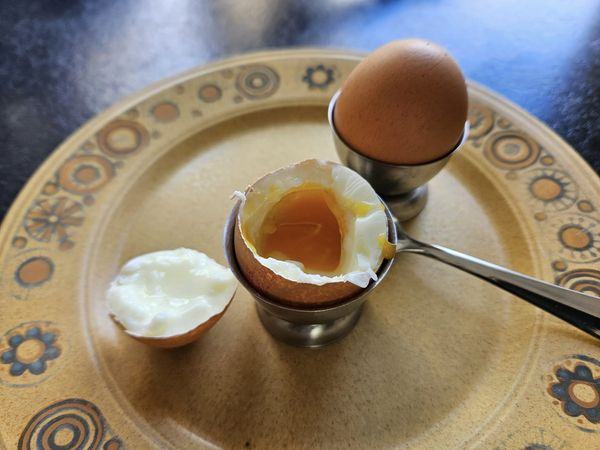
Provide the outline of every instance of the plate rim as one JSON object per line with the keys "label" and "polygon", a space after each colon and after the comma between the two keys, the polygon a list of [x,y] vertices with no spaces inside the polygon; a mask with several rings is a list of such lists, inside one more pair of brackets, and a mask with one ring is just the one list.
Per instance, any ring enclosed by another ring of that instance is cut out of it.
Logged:
{"label": "plate rim", "polygon": [[[156,93],[187,80],[215,70],[222,66],[226,66],[235,63],[241,64],[257,59],[262,61],[283,56],[290,53],[294,56],[309,56],[313,54],[339,57],[353,60],[363,58],[369,53],[361,51],[330,48],[308,47],[290,47],[284,48],[231,55],[202,64],[157,81],[131,93],[99,112],[79,126],[64,138],[59,145],[52,150],[19,189],[17,194],[11,203],[0,223],[0,250],[4,247],[8,234],[7,230],[16,217],[20,204],[24,202],[27,188],[41,180],[48,167],[64,153],[70,145],[80,137],[106,121]],[[467,79],[468,86],[480,91],[484,92],[499,101],[504,107],[508,104],[521,115],[527,116],[545,135],[551,137],[568,152],[574,163],[589,176],[588,180],[600,196],[600,177],[578,151],[548,125],[540,119],[506,97],[476,81]]]}
{"label": "plate rim", "polygon": [[[57,147],[53,150],[23,186],[8,210],[0,226],[0,253],[4,254],[12,236],[9,231],[22,212],[27,206],[32,197],[28,190],[46,182],[48,174],[53,172],[47,169],[57,162],[62,162],[71,151],[74,143],[79,141],[82,136],[87,137],[91,136],[104,124],[146,99],[180,83],[215,71],[224,66],[239,65],[256,60],[263,62],[288,56],[307,57],[313,56],[317,58],[327,56],[358,61],[365,53],[331,50],[333,49],[305,48],[303,49],[284,49],[251,53],[222,59],[208,64],[195,67],[174,76],[161,80],[133,93],[97,114],[74,131]],[[590,176],[585,180],[585,187],[600,192],[600,178],[582,157],[567,142],[540,120],[509,100],[489,89],[475,82],[469,81],[470,88],[477,90],[498,101],[500,105],[525,118],[529,124],[534,125],[546,139],[551,138],[560,148],[555,151],[563,154],[577,169]],[[577,157],[573,159],[573,152]]]}

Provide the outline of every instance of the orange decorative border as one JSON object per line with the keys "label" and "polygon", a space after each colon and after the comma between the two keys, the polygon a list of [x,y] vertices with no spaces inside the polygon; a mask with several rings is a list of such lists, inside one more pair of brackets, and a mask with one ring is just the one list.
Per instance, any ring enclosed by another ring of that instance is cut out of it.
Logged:
{"label": "orange decorative border", "polygon": [[[168,87],[137,97],[135,102],[111,114],[112,120],[95,129],[91,125],[82,132],[86,139],[74,150],[67,154],[64,147],[50,163],[56,168],[27,207],[15,207],[5,219],[5,225],[18,216],[19,224],[5,242],[3,283],[10,296],[9,301],[35,301],[32,292],[39,292],[51,285],[61,257],[56,257],[56,252],[73,254],[78,242],[78,234],[84,226],[90,210],[98,204],[97,198],[124,170],[182,119],[202,120],[214,105],[224,101],[236,104],[261,101],[277,95],[289,85],[302,86],[306,94],[328,99],[348,72],[331,63],[340,53],[325,53],[322,58],[307,56],[295,74],[280,73],[274,65],[259,63],[251,57],[243,64],[221,63],[200,72],[182,76]],[[484,104],[474,102],[468,111],[471,128],[469,144],[481,153],[483,161],[524,194],[533,220],[544,234],[552,237],[546,248],[548,264],[558,284],[600,297],[600,218],[596,196],[591,197],[562,164],[559,156],[513,124],[508,117]],[[44,360],[44,371],[37,366],[13,369],[11,385],[28,386],[36,384],[36,376],[58,370],[63,356],[63,347],[54,347],[54,342],[67,342],[62,332],[49,322],[33,321],[6,331],[2,354],[6,353],[6,367],[19,360],[9,357],[30,333],[30,339],[39,339],[55,357]],[[50,404],[30,417],[19,442],[20,448],[26,448],[36,434],[53,431],[43,427],[51,415],[58,417],[65,408],[80,415],[101,434],[99,440],[91,436],[93,445],[104,443],[104,448],[119,449],[122,440],[101,433],[104,420],[98,408],[87,400],[68,399]],[[558,365],[546,393],[560,403],[551,387],[557,383]],[[195,106],[187,109],[180,100],[181,96],[195,97]],[[575,425],[595,429],[595,423],[578,418]],[[590,356],[580,355],[584,365],[595,360]],[[355,56],[343,62],[356,62]],[[6,234],[7,225],[1,230]]]}

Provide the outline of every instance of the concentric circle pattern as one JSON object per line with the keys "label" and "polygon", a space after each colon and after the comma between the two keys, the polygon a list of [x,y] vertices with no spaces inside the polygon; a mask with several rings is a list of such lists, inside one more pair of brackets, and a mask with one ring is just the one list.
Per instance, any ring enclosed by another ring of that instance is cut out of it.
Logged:
{"label": "concentric circle pattern", "polygon": [[222,90],[219,86],[215,84],[209,83],[201,86],[198,92],[198,96],[203,102],[208,103],[213,103],[221,99],[222,95]]}
{"label": "concentric circle pattern", "polygon": [[85,400],[73,398],[60,401],[47,406],[32,417],[21,434],[18,445],[19,450],[32,449],[53,449],[57,448],[76,449],[88,449],[92,450],[100,448],[105,435],[105,429],[104,420],[100,411],[94,404]]}
{"label": "concentric circle pattern", "polygon": [[76,194],[82,195],[96,192],[109,182],[115,175],[115,170],[113,164],[107,159],[98,155],[80,155],[67,160],[60,168],[58,172],[58,178],[60,186],[67,191]]}
{"label": "concentric circle pattern", "polygon": [[146,147],[149,141],[149,134],[146,128],[138,122],[127,120],[115,120],[104,127],[97,135],[98,144],[101,150],[106,154],[112,157],[121,158],[131,156]]}
{"label": "concentric circle pattern", "polygon": [[494,114],[491,109],[481,104],[475,103],[469,104],[468,119],[470,124],[469,139],[478,139],[490,132],[494,125]]}
{"label": "concentric circle pattern", "polygon": [[556,278],[556,283],[562,286],[591,295],[596,296],[600,298],[600,271],[593,269],[575,269],[560,275]]}
{"label": "concentric circle pattern", "polygon": [[15,272],[14,276],[17,283],[26,288],[30,288],[39,286],[51,279],[54,269],[54,264],[50,258],[42,256],[35,256],[30,258],[29,258],[20,264]]}
{"label": "concentric circle pattern", "polygon": [[254,65],[243,67],[238,74],[236,80],[236,89],[245,97],[251,99],[261,99],[266,98],[274,94],[279,87],[280,81],[279,75],[274,70],[267,66],[263,65]]}
{"label": "concentric circle pattern", "polygon": [[152,117],[157,121],[163,123],[167,123],[171,122],[175,120],[179,117],[179,110],[178,106],[174,103],[169,101],[165,101],[157,104],[152,107],[151,112]]}
{"label": "concentric circle pattern", "polygon": [[492,164],[501,169],[516,170],[522,169],[532,165],[536,162],[540,154],[540,149],[538,144],[532,139],[524,133],[515,130],[496,132],[489,136],[485,144],[484,154]]}

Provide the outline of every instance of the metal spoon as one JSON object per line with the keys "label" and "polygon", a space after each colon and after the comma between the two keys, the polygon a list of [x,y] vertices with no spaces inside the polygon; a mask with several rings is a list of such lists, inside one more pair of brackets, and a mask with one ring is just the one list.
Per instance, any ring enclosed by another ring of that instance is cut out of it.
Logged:
{"label": "metal spoon", "polygon": [[424,243],[410,237],[403,229],[399,222],[395,220],[397,235],[396,254],[405,252],[423,255],[460,269],[494,285],[499,287],[565,321],[600,340],[600,299],[586,294],[551,284],[488,262],[441,246]]}

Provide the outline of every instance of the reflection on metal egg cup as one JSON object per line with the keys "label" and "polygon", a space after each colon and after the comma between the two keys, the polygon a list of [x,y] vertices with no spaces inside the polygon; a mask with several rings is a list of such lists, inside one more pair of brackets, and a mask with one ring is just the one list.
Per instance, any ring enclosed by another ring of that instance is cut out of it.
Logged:
{"label": "reflection on metal egg cup", "polygon": [[[234,244],[234,231],[237,224],[237,218],[240,206],[239,201],[234,207],[226,223],[224,230],[224,246],[226,258],[230,268],[241,284],[246,288],[256,301],[256,306],[259,317],[264,327],[277,339],[291,345],[303,347],[321,347],[332,343],[344,337],[353,329],[361,315],[363,305],[369,294],[383,279],[391,267],[393,260],[384,260],[377,273],[378,281],[371,281],[368,286],[357,295],[341,303],[330,306],[312,308],[291,306],[280,303],[255,289],[246,278],[239,267],[235,253]],[[388,239],[392,244],[396,245],[397,237],[394,219],[388,208],[385,209],[388,221]]]}
{"label": "reflection on metal egg cup", "polygon": [[391,164],[375,160],[361,154],[344,142],[337,132],[334,124],[333,115],[336,103],[341,91],[338,90],[331,99],[328,110],[328,118],[336,149],[342,163],[358,173],[365,178],[382,198],[397,219],[401,222],[411,219],[420,213],[426,205],[428,192],[427,183],[432,178],[446,165],[449,160],[461,147],[467,139],[469,131],[469,121],[465,123],[464,131],[459,142],[454,149],[441,158],[424,164],[404,165]]}

